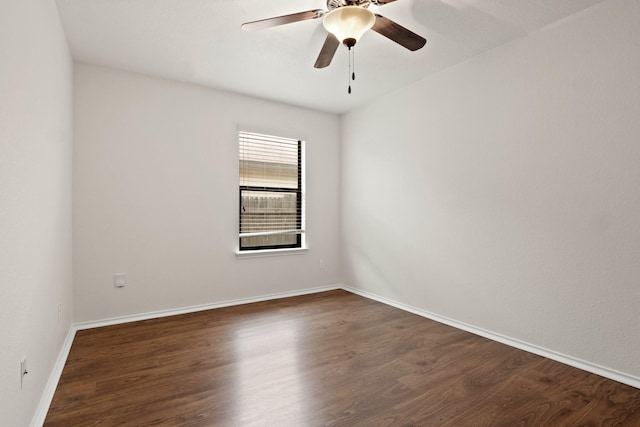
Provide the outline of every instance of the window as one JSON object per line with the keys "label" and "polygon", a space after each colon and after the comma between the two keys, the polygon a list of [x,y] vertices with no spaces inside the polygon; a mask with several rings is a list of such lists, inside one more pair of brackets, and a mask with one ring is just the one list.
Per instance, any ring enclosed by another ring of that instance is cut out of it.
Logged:
{"label": "window", "polygon": [[304,223],[303,175],[303,142],[299,140],[240,131],[239,136],[239,251],[293,248],[301,248],[303,243]]}

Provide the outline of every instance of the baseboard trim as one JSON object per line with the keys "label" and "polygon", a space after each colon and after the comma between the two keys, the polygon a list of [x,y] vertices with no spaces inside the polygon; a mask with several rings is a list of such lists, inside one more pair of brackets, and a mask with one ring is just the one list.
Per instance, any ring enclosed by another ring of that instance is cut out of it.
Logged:
{"label": "baseboard trim", "polygon": [[190,313],[201,311],[232,306],[292,297],[328,291],[332,290],[341,289],[342,285],[330,285],[293,291],[263,295],[255,297],[244,298],[192,306],[157,311],[125,316],[103,319],[94,321],[82,322],[74,324],[75,330],[81,330],[132,322],[137,321]]}
{"label": "baseboard trim", "polygon": [[44,423],[64,367],[72,345],[76,330],[72,324],[66,336],[48,380],[30,424],[31,427],[41,427]]}
{"label": "baseboard trim", "polygon": [[385,304],[471,333],[544,357],[548,358],[567,365],[572,366],[597,375],[635,387],[640,389],[640,377],[629,374],[586,361],[532,344],[525,342],[491,331],[435,314],[425,310],[389,299],[367,291],[365,291],[345,285],[341,285],[340,288],[366,298],[374,300]]}

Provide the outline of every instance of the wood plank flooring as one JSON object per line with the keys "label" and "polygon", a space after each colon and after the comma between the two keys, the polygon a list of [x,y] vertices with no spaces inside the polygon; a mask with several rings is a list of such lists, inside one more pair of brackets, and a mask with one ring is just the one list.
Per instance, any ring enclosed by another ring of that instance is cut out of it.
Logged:
{"label": "wood plank flooring", "polygon": [[328,292],[81,331],[77,333],[44,425],[51,426],[405,426],[640,426],[640,390],[623,384],[467,333],[344,291]]}

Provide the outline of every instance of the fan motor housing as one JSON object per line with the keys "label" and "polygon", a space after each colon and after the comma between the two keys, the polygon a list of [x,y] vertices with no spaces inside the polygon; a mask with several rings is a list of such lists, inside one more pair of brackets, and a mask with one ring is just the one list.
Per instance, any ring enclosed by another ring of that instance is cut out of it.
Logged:
{"label": "fan motor housing", "polygon": [[348,6],[357,6],[365,8],[368,8],[371,3],[371,0],[327,0],[327,9],[330,11],[341,7]]}

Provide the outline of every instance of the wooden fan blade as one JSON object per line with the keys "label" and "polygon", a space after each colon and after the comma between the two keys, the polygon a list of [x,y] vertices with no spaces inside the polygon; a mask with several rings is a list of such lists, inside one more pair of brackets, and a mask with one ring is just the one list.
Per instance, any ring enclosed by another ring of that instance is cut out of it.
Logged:
{"label": "wooden fan blade", "polygon": [[249,22],[242,24],[241,28],[246,31],[254,31],[295,22],[319,18],[323,16],[325,12],[321,9],[312,10],[286,15],[265,19]]}
{"label": "wooden fan blade", "polygon": [[378,6],[382,6],[389,3],[395,2],[397,0],[371,0],[371,3]]}
{"label": "wooden fan blade", "polygon": [[340,44],[339,40],[331,33],[329,33],[326,38],[319,55],[314,65],[315,68],[323,68],[329,66],[333,58],[336,51]]}
{"label": "wooden fan blade", "polygon": [[416,51],[424,46],[426,42],[426,39],[401,26],[393,21],[378,14],[376,14],[376,20],[371,30],[373,30],[406,48],[412,51]]}

